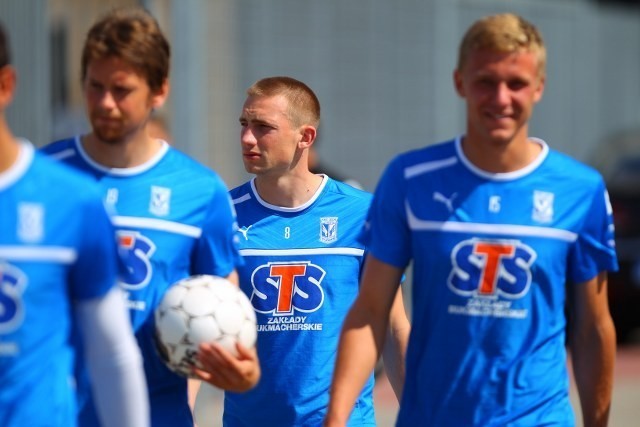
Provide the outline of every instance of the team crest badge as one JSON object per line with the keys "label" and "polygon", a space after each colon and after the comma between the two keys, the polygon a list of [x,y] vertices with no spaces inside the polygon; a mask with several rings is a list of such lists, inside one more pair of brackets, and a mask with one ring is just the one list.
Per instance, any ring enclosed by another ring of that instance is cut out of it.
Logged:
{"label": "team crest badge", "polygon": [[155,186],[151,186],[151,194],[149,210],[151,213],[157,216],[167,216],[170,211],[170,207],[171,189],[164,187]]}
{"label": "team crest badge", "polygon": [[323,243],[331,243],[336,241],[338,237],[338,217],[320,217],[320,241]]}
{"label": "team crest badge", "polygon": [[44,235],[44,208],[41,204],[33,203],[20,203],[18,206],[18,216],[17,233],[20,241],[34,243],[42,240]]}
{"label": "team crest badge", "polygon": [[554,194],[549,192],[539,191],[535,190],[533,196],[533,205],[532,220],[542,223],[548,223],[552,222],[554,214]]}

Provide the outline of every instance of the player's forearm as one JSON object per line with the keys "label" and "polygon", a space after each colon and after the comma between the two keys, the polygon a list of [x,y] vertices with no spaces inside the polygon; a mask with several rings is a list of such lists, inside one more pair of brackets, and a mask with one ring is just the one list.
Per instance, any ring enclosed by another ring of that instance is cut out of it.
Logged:
{"label": "player's forearm", "polygon": [[119,289],[114,288],[103,298],[77,303],[76,314],[78,318],[85,347],[85,357],[92,381],[92,386],[100,418],[104,426],[133,427],[143,427],[149,425],[149,408],[147,388],[142,365],[142,359],[139,348],[135,340],[124,303],[124,299]]}
{"label": "player's forearm", "polygon": [[402,297],[402,290],[399,288],[397,296],[391,311],[388,335],[383,350],[383,356],[384,366],[391,385],[398,400],[400,403],[405,379],[405,358],[408,342],[410,330],[410,324],[406,314]]}
{"label": "player's forearm", "polygon": [[574,336],[572,343],[572,360],[575,379],[578,390],[585,427],[602,427],[608,425],[613,386],[613,375],[615,356],[615,330],[611,318],[603,321],[591,331]]}
{"label": "player's forearm", "polygon": [[353,409],[355,402],[367,379],[375,367],[375,362],[378,353],[373,348],[372,340],[362,340],[363,330],[347,330],[342,336],[342,342],[339,348],[337,361],[330,393],[330,401],[325,426],[345,426]]}
{"label": "player's forearm", "polygon": [[100,419],[105,427],[110,426],[127,427],[125,426],[137,427],[149,425],[149,407],[146,383],[142,369],[142,360],[133,358],[121,359],[120,363],[106,364],[91,369],[91,377],[94,384],[92,388],[95,396],[96,405],[99,410]]}
{"label": "player's forearm", "polygon": [[330,395],[330,401],[325,426],[345,426],[354,406],[356,399],[373,370],[378,359],[384,338],[387,324],[385,315],[378,319],[372,319],[372,315],[361,309],[356,302],[346,318],[341,337]]}

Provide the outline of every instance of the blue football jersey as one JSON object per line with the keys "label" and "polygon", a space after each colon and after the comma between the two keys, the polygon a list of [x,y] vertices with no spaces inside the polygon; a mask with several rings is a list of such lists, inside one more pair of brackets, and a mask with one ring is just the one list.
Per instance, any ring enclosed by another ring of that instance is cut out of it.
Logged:
{"label": "blue football jersey", "polygon": [[207,274],[228,276],[241,260],[236,243],[234,214],[226,186],[216,173],[164,143],[157,155],[143,165],[126,169],[107,168],[94,162],[84,151],[80,139],[76,138],[55,142],[43,148],[50,155],[88,174],[100,184],[106,204],[112,211],[112,219],[116,227],[120,253],[126,267],[121,275],[120,284],[127,294],[132,324],[143,355],[145,372],[150,394],[152,426],[192,426],[193,422],[187,399],[187,382],[165,366],[157,353],[154,342],[154,311],[170,285],[192,274]]}
{"label": "blue football jersey", "polygon": [[570,403],[565,348],[565,282],[570,287],[593,278],[600,272],[617,269],[611,212],[605,187],[599,174],[585,165],[550,149],[539,139],[542,151],[537,160],[522,170],[501,174],[491,174],[478,169],[465,158],[458,139],[399,155],[391,162],[378,185],[363,238],[373,256],[387,263],[403,269],[413,259],[412,328],[407,357],[407,375],[397,425],[495,426],[574,425],[574,417]]}
{"label": "blue football jersey", "polygon": [[97,186],[85,177],[34,151],[32,144],[22,141],[18,162],[0,175],[0,424],[4,427],[41,426],[76,426],[76,403],[72,372],[75,350],[70,339],[73,322],[73,301],[90,300],[104,295],[116,284],[117,254],[113,228],[104,208]]}
{"label": "blue football jersey", "polygon": [[[238,217],[240,248],[246,264],[238,270],[241,287],[249,297],[256,312],[258,333],[257,347],[261,365],[262,376],[257,387],[245,393],[225,393],[224,425],[229,427],[248,426],[280,427],[284,426],[315,427],[322,425],[327,407],[339,337],[343,321],[359,290],[359,278],[365,250],[357,239],[370,203],[371,195],[326,177],[312,200],[297,208],[284,208],[271,205],[260,198],[252,181],[230,191]],[[360,426],[376,425],[372,397],[373,377],[360,394],[349,425]]]}

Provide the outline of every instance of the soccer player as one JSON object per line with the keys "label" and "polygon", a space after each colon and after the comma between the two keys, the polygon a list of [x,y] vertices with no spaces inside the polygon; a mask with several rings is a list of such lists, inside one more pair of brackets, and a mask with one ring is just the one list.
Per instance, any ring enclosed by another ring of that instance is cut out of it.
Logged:
{"label": "soccer player", "polygon": [[[163,106],[169,90],[168,81],[170,46],[154,18],[141,8],[113,10],[97,21],[88,31],[82,54],[81,73],[84,96],[91,129],[88,134],[56,142],[46,147],[46,152],[89,175],[100,184],[106,202],[114,212],[112,219],[117,229],[119,248],[127,268],[121,278],[121,286],[126,291],[131,320],[143,357],[149,391],[152,426],[194,426],[188,401],[187,381],[169,370],[160,359],[154,344],[154,311],[170,285],[178,280],[194,274],[210,274],[226,277],[237,284],[236,266],[241,260],[235,241],[235,220],[226,186],[217,174],[149,134],[146,126],[153,109]],[[254,349],[240,348],[238,359],[216,346],[207,346],[203,357],[212,365],[224,365],[225,375],[214,375],[202,370],[193,371],[203,379],[221,388],[242,391],[257,383],[260,372]],[[95,425],[92,405],[86,404],[80,414],[84,425]]]}
{"label": "soccer player", "polygon": [[9,46],[4,28],[0,25],[0,242],[0,424],[4,427],[40,426],[67,427],[76,425],[75,391],[72,384],[73,359],[81,355],[71,342],[71,328],[78,327],[85,343],[85,353],[102,425],[117,427],[136,427],[149,425],[148,401],[140,353],[134,338],[121,293],[116,285],[117,255],[114,233],[97,188],[93,182],[36,152],[28,141],[14,137],[6,121],[5,112],[12,100],[16,84],[16,71],[10,64]]}
{"label": "soccer player", "polygon": [[586,426],[606,426],[611,400],[616,337],[607,302],[607,272],[616,269],[611,210],[603,181],[595,170],[549,148],[546,142],[528,135],[528,125],[534,106],[542,98],[545,80],[545,46],[537,27],[515,14],[501,14],[480,19],[469,28],[460,45],[458,63],[453,75],[456,91],[466,101],[466,133],[455,139],[399,155],[388,165],[375,192],[366,233],[370,252],[362,278],[360,295],[346,319],[341,341],[326,426],[344,426],[360,389],[376,360],[374,340],[381,341],[386,323],[386,313],[401,273],[411,259],[414,263],[412,333],[407,352],[406,378],[397,426],[508,426],[575,425],[570,399],[565,347],[567,341]]}
{"label": "soccer player", "polygon": [[[366,248],[356,240],[370,203],[371,195],[323,175],[317,175],[309,171],[308,152],[315,140],[320,118],[320,107],[317,97],[307,85],[290,77],[270,77],[259,80],[250,87],[240,116],[242,157],[246,171],[256,178],[230,191],[239,221],[240,251],[246,263],[238,269],[241,287],[249,296],[257,315],[258,331],[257,347],[262,367],[262,378],[256,388],[242,394],[225,392],[224,426],[318,427],[323,421],[329,398],[328,394],[342,322],[359,289],[358,282]],[[392,332],[387,360],[392,384],[401,383],[404,341],[408,333],[409,326],[399,294],[393,311]],[[371,375],[358,393],[356,407],[350,420],[357,426],[375,425],[372,396],[373,379]]]}

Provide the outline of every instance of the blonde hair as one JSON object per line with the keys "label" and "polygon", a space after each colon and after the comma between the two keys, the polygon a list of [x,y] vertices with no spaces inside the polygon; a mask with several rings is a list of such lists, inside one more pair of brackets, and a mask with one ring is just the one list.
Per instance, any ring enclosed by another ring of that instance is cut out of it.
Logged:
{"label": "blonde hair", "polygon": [[507,53],[525,51],[536,54],[538,59],[539,74],[542,78],[545,74],[546,62],[546,48],[541,34],[535,26],[520,16],[510,13],[504,13],[485,17],[475,22],[466,32],[459,47],[457,70],[461,71],[471,53],[481,50],[487,50]]}
{"label": "blonde hair", "polygon": [[296,126],[307,124],[318,128],[320,120],[320,104],[318,99],[314,92],[304,83],[293,78],[284,76],[275,76],[261,79],[248,88],[246,92],[248,96],[268,96],[266,97],[281,95],[287,99],[289,105],[288,114],[290,121]]}

